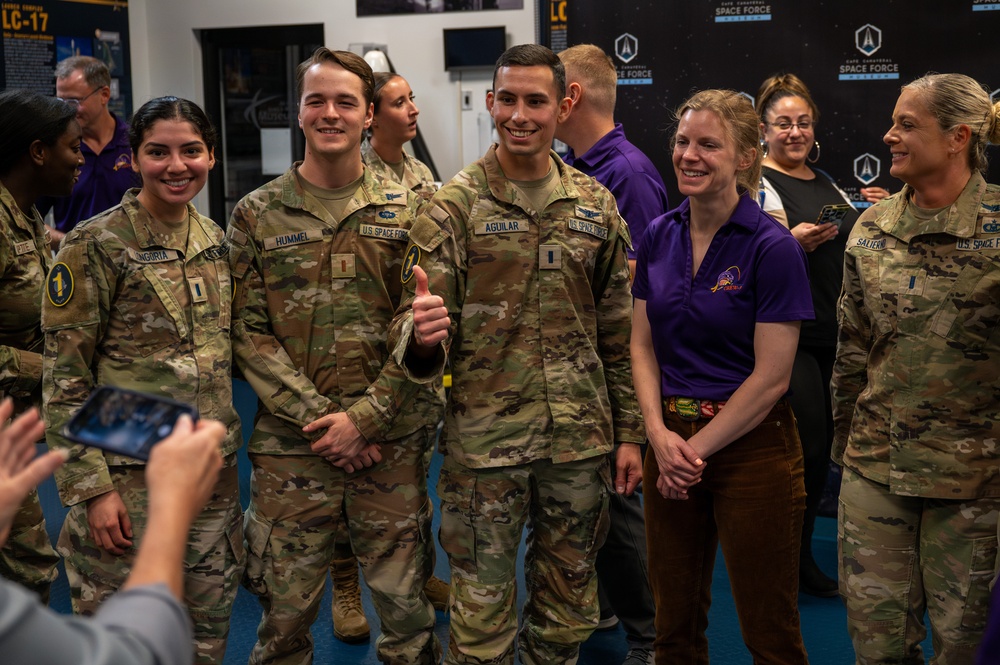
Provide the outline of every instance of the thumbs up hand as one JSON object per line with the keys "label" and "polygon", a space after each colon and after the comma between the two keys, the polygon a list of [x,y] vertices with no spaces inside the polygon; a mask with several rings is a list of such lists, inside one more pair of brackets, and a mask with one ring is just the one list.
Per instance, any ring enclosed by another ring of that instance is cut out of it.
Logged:
{"label": "thumbs up hand", "polygon": [[413,271],[416,282],[415,297],[412,306],[414,321],[414,340],[418,346],[428,349],[435,347],[448,336],[448,330],[451,322],[443,300],[440,296],[432,295],[428,287],[428,277],[419,265],[414,265]]}

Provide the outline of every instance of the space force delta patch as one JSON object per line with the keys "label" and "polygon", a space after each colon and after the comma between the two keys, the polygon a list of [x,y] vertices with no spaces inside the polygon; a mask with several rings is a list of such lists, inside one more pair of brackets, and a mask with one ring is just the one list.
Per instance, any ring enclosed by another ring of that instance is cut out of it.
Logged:
{"label": "space force delta patch", "polygon": [[61,307],[67,304],[72,296],[74,288],[74,280],[72,272],[66,264],[61,262],[54,265],[49,274],[46,289],[47,297],[52,304],[57,307]]}

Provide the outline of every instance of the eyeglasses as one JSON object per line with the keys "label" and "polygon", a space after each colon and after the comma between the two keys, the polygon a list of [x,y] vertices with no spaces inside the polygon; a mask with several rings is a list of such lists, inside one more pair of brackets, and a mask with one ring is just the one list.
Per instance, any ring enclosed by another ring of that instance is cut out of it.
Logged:
{"label": "eyeglasses", "polygon": [[74,108],[78,107],[85,101],[103,88],[100,86],[93,90],[88,94],[84,97],[79,99],[75,98],[64,98],[56,97],[60,100]]}
{"label": "eyeglasses", "polygon": [[784,120],[780,120],[772,123],[764,121],[765,123],[783,132],[791,131],[789,130],[793,127],[797,127],[801,131],[807,131],[814,126],[814,122],[811,120],[803,120],[795,123]]}

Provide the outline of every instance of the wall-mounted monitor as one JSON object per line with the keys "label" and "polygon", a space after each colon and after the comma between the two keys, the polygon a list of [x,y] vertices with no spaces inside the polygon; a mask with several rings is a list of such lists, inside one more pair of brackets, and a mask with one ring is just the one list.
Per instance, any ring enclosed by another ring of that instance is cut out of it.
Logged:
{"label": "wall-mounted monitor", "polygon": [[506,50],[506,35],[505,26],[443,29],[445,70],[454,71],[476,69],[492,69],[500,55]]}

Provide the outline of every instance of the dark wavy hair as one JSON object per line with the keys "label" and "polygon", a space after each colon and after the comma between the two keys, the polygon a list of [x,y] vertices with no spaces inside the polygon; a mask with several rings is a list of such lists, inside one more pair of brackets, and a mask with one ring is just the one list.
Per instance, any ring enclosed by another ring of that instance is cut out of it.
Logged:
{"label": "dark wavy hair", "polygon": [[186,99],[170,96],[165,96],[150,100],[141,106],[132,116],[129,127],[129,142],[133,152],[138,153],[145,135],[158,120],[178,120],[190,122],[198,132],[209,150],[215,149],[218,139],[217,131],[205,112],[196,104]]}

